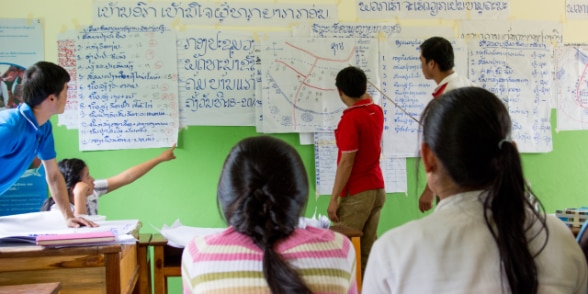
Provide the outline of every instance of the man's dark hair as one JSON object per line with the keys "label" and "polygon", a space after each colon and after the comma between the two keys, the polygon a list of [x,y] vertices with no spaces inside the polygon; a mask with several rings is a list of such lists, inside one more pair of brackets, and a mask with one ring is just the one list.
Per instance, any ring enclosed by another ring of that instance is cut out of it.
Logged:
{"label": "man's dark hair", "polygon": [[40,104],[49,96],[53,94],[58,97],[60,92],[63,90],[65,83],[70,82],[70,76],[66,70],[59,65],[49,62],[41,61],[33,65],[27,69],[24,75],[23,86],[23,101],[31,107],[34,107]]}
{"label": "man's dark hair", "polygon": [[343,69],[337,74],[336,79],[336,84],[337,88],[347,96],[353,98],[360,98],[366,92],[367,86],[367,78],[364,71],[357,67],[350,66]]}
{"label": "man's dark hair", "polygon": [[439,66],[440,70],[444,72],[453,69],[454,65],[454,53],[453,48],[451,44],[447,39],[440,37],[431,37],[423,42],[420,46],[421,54],[427,62],[434,60]]}

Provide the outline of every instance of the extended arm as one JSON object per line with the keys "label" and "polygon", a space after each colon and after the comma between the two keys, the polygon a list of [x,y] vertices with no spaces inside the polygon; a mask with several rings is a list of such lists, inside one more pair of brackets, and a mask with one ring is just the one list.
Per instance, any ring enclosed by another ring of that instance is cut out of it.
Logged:
{"label": "extended arm", "polygon": [[172,147],[166,150],[156,157],[147,161],[132,167],[126,170],[115,176],[111,177],[107,179],[108,183],[108,192],[110,192],[133,182],[144,175],[160,163],[163,162],[175,159],[174,151],[176,146],[175,143]]}
{"label": "extended arm", "polygon": [[93,227],[98,225],[92,222],[82,218],[74,217],[69,205],[69,199],[64,179],[60,171],[59,171],[57,163],[55,159],[45,160],[43,162],[46,172],[46,179],[52,196],[56,204],[64,216],[68,227],[78,227],[82,225]]}
{"label": "extended arm", "polygon": [[338,198],[346,184],[350,176],[354,162],[356,154],[356,152],[349,152],[347,153],[342,153],[340,161],[337,167],[334,184],[330,201],[327,212],[330,220],[334,222],[340,221],[337,215],[338,202]]}
{"label": "extended arm", "polygon": [[84,215],[88,214],[86,203],[87,199],[87,195],[91,194],[91,186],[82,181],[75,184],[73,191],[74,203],[74,215]]}

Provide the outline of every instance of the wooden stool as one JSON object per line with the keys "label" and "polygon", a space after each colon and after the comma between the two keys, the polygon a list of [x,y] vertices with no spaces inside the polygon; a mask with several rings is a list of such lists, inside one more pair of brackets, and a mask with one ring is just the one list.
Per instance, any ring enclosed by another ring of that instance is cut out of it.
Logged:
{"label": "wooden stool", "polygon": [[183,251],[183,248],[178,248],[170,246],[167,246],[167,239],[160,234],[154,234],[151,239],[150,244],[154,249],[154,293],[159,294],[168,293],[167,277],[177,277],[181,276],[181,259]]}
{"label": "wooden stool", "polygon": [[148,247],[150,243],[152,237],[152,233],[143,233],[139,235],[139,239],[137,242],[137,261],[139,268],[139,274],[138,283],[135,288],[133,293],[146,294],[151,294],[151,264],[150,259],[148,253]]}

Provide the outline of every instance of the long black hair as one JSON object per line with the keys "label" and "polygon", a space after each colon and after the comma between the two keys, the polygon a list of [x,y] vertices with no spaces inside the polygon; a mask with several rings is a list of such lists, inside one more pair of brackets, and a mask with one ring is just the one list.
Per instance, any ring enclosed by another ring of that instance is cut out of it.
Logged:
{"label": "long black hair", "polygon": [[257,246],[263,250],[263,273],[272,293],[307,293],[311,292],[297,272],[281,258],[279,254],[273,250],[277,242],[289,236],[295,229],[308,198],[308,181],[306,172],[300,156],[293,147],[281,140],[267,136],[259,136],[245,139],[239,142],[231,151],[225,161],[218,185],[217,200],[227,223],[237,231],[250,237]]}
{"label": "long black hair", "polygon": [[[58,164],[59,169],[63,176],[65,181],[68,194],[68,198],[71,203],[72,201],[73,189],[77,183],[82,181],[82,173],[83,169],[87,166],[83,160],[75,158],[70,159],[65,159],[61,160]],[[44,202],[41,207],[40,211],[49,211],[54,203],[55,204],[53,197],[48,197]]]}
{"label": "long black hair", "polygon": [[[423,140],[442,163],[452,180],[460,187],[473,190],[482,189],[489,191],[484,203],[485,208],[484,213],[486,223],[497,245],[500,256],[501,264],[512,293],[537,293],[538,289],[537,267],[533,259],[545,248],[548,237],[548,231],[545,221],[545,214],[542,204],[538,202],[540,209],[536,210],[529,197],[532,193],[524,178],[520,156],[515,144],[509,139],[511,132],[511,120],[503,102],[489,91],[474,86],[453,90],[430,102],[425,109],[422,116]],[[538,234],[545,232],[545,241],[538,252],[530,252],[526,233],[537,220],[542,227]]]}

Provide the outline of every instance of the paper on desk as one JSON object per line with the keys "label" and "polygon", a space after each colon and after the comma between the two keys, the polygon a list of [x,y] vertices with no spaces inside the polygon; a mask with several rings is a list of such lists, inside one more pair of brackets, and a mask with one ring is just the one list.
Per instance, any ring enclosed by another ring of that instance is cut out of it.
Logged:
{"label": "paper on desk", "polygon": [[50,231],[63,229],[67,228],[66,224],[62,215],[59,211],[55,210],[53,211],[39,212],[29,213],[7,216],[0,217],[0,237],[11,236],[21,236],[25,234],[33,233],[33,231]]}
{"label": "paper on desk", "polygon": [[37,212],[0,217],[0,238],[15,237],[34,237],[38,235],[51,234],[62,234],[88,232],[110,231],[114,233],[117,238],[116,243],[135,243],[135,238],[132,233],[138,230],[141,226],[140,220],[127,220],[99,221],[95,222],[100,226],[93,228],[86,227],[74,228],[68,228],[64,220],[62,215],[58,210],[50,211]]}
{"label": "paper on desk", "polygon": [[222,231],[227,228],[211,228],[191,227],[182,225],[178,218],[170,227],[164,224],[161,230],[157,230],[168,240],[168,245],[179,248],[184,248],[188,243],[191,240],[196,236],[202,236],[217,233]]}
{"label": "paper on desk", "polygon": [[300,217],[298,227],[305,229],[307,225],[310,226],[327,229],[330,227],[330,221],[327,216],[323,215],[319,215],[318,217],[314,216],[312,218]]}
{"label": "paper on desk", "polygon": [[[227,228],[208,228],[183,226],[178,218],[171,226],[164,225],[160,230],[156,228],[155,229],[168,240],[168,245],[179,248],[183,248],[196,236],[203,236],[218,233],[226,229]],[[303,229],[307,226],[310,226],[322,228],[329,228],[330,222],[328,218],[322,214],[317,219],[316,217],[310,218],[300,217],[298,227]]]}

